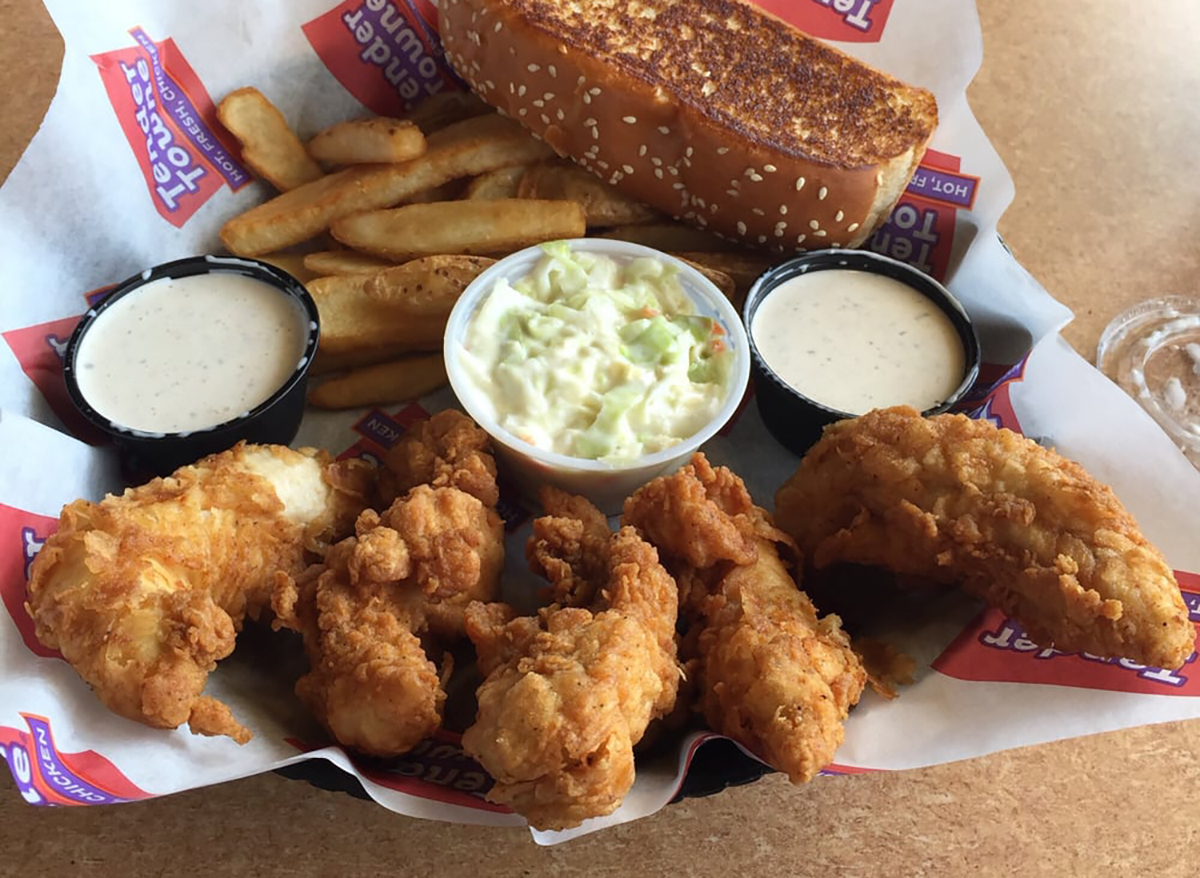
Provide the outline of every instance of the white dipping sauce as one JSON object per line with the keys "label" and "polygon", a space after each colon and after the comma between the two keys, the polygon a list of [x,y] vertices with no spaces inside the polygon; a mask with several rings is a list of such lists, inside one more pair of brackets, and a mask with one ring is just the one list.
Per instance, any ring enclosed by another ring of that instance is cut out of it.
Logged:
{"label": "white dipping sauce", "polygon": [[944,402],[958,387],[965,374],[965,352],[956,328],[936,303],[904,283],[882,275],[858,270],[817,270],[791,278],[769,292],[755,311],[751,332],[761,357],[782,380],[809,398],[832,409],[858,415],[878,407],[906,404],[923,411]]}
{"label": "white dipping sauce", "polygon": [[164,278],[147,284],[116,301],[98,316],[81,339],[75,358],[75,376],[81,394],[100,415],[123,427],[154,433],[186,432],[212,427],[253,409],[277,391],[298,367],[307,341],[308,320],[296,300],[267,283],[237,273],[216,272],[181,278]]}

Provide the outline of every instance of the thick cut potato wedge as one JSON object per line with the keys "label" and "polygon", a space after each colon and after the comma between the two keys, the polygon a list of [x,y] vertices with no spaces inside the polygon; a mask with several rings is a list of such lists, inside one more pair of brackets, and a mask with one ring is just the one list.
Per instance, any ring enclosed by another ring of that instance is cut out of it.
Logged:
{"label": "thick cut potato wedge", "polygon": [[398,164],[354,166],[319,179],[272,199],[226,222],[219,235],[227,248],[237,255],[251,256],[283,249],[316,236],[338,218],[392,206],[416,194],[461,177],[474,176],[497,168],[544,159],[553,151],[514,122],[495,115],[474,117],[440,131],[426,140],[427,152],[414,160]]}
{"label": "thick cut potato wedge", "polygon": [[465,287],[496,260],[474,256],[437,255],[417,259],[375,274],[369,279],[364,288],[366,295],[395,306],[397,310],[416,318],[447,318]]}
{"label": "thick cut potato wedge", "polygon": [[374,274],[386,268],[392,267],[395,263],[351,250],[332,250],[306,254],[303,258],[303,265],[315,277],[338,275]]}
{"label": "thick cut potato wedge", "polygon": [[343,375],[330,378],[309,391],[308,403],[321,408],[341,409],[411,400],[424,395],[446,384],[447,378],[443,357],[440,353],[413,355],[397,360],[352,370]]}
{"label": "thick cut potato wedge", "polygon": [[413,351],[432,351],[440,349],[446,321],[444,316],[416,317],[394,302],[383,301],[367,294],[365,288],[370,275],[342,275],[320,278],[310,282],[307,287],[317,306],[321,322],[321,334],[319,352],[332,355],[366,351],[385,346]]}
{"label": "thick cut potato wedge", "polygon": [[603,182],[584,169],[567,161],[558,160],[538,163],[530,167],[521,180],[518,189],[518,198],[576,201],[584,208],[588,227],[601,227],[643,223],[663,219],[662,215],[643,203],[624,194],[614,187]]}
{"label": "thick cut potato wedge", "polygon": [[248,87],[236,90],[225,97],[217,107],[217,116],[222,123],[241,143],[243,160],[257,175],[271,183],[278,190],[286,192],[323,176],[321,168],[307,152],[278,109],[256,88]]}
{"label": "thick cut potato wedge", "polygon": [[412,121],[377,117],[337,123],[315,135],[307,144],[307,151],[314,160],[332,165],[349,165],[371,163],[391,163],[408,161],[421,155],[425,150],[424,134]]}
{"label": "thick cut potato wedge", "polygon": [[412,346],[404,344],[386,344],[358,349],[351,349],[338,352],[331,352],[320,347],[315,356],[309,374],[314,376],[346,371],[393,360],[411,354]]}
{"label": "thick cut potato wedge", "polygon": [[482,174],[471,180],[462,197],[468,200],[493,200],[519,197],[518,193],[521,182],[529,166],[525,165],[516,165],[511,167],[499,169]]}
{"label": "thick cut potato wedge", "polygon": [[506,199],[493,201],[462,201],[412,205],[389,210],[364,213],[343,218],[334,223],[331,230],[337,240],[354,248],[385,258],[400,261],[436,254],[483,254],[504,253],[544,241],[582,236],[586,230],[585,211],[575,202]]}

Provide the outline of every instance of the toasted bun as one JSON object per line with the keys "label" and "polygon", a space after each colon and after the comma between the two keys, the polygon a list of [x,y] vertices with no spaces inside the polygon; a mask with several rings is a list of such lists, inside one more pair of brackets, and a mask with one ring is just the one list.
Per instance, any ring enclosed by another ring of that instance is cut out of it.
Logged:
{"label": "toasted bun", "polygon": [[756,7],[733,0],[441,0],[439,16],[446,56],[485,101],[526,125],[553,148],[625,192],[679,219],[750,244],[787,250],[860,245],[889,214],[915,170],[937,123],[936,102],[930,92],[909,86],[803,34]]}

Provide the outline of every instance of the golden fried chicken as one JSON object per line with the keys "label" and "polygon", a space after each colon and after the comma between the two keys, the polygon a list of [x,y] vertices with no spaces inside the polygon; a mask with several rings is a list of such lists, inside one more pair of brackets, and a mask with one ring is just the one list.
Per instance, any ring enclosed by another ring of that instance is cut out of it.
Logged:
{"label": "golden fried chicken", "polygon": [[1075,463],[1011,431],[957,414],[923,418],[909,407],[880,410],[830,426],[776,495],[777,520],[818,568],[842,562],[876,566],[936,582],[956,583],[1015,618],[1036,642],[1064,650],[1123,657],[1154,667],[1179,668],[1195,650],[1195,633],[1170,567],[1110,490]]}
{"label": "golden fried chicken", "polygon": [[418,485],[426,484],[436,487],[455,487],[474,496],[490,507],[495,507],[499,497],[496,479],[496,468],[488,435],[467,416],[456,410],[448,409],[439,412],[413,426],[386,454],[384,460],[387,469],[380,481],[385,505]]}
{"label": "golden fried chicken", "polygon": [[437,667],[428,658],[420,636],[429,633],[440,639],[463,636],[465,607],[472,601],[494,599],[504,558],[503,524],[494,510],[457,488],[420,485],[395,502],[381,516],[368,509],[357,519],[356,534],[331,548],[324,562],[297,579],[279,576],[273,596],[276,624],[302,633],[312,670],[296,684],[297,694],[340,744],[370,755],[384,757],[404,754],[439,728],[444,695]]}
{"label": "golden fried chicken", "polygon": [[170,475],[95,503],[79,500],[63,509],[58,532],[50,537],[32,564],[27,605],[42,644],[59,649],[106,706],[120,715],[158,728],[175,728],[186,722],[196,734],[228,735],[243,744],[252,737],[223,704],[202,694],[207,677],[218,661],[231,653],[245,616],[255,617],[268,605],[275,572],[298,573],[307,565],[306,551],[322,552],[330,540],[346,534],[374,488],[374,471],[359,461],[331,462],[325,453],[241,444],[231,450],[205,458]]}
{"label": "golden fried chicken", "polygon": [[471,604],[466,625],[486,678],[478,689],[478,719],[463,735],[463,749],[479,761],[495,780],[488,799],[511,806],[538,829],[565,829],[616,810],[636,778],[633,750],[652,719],[667,714],[673,707],[680,675],[674,641],[677,606],[676,584],[658,562],[656,551],[627,527],[598,541],[596,525],[605,519],[585,501],[550,492],[548,502],[560,515],[539,519],[528,551],[536,566],[552,575],[555,592],[573,599],[594,597],[591,607],[549,606],[536,617],[513,618],[512,610],[504,605]]}
{"label": "golden fried chicken", "polygon": [[808,781],[830,762],[844,737],[843,722],[865,688],[866,674],[835,614],[819,619],[814,605],[797,586],[780,556],[779,546],[794,554],[794,544],[753,501],[741,480],[726,468],[713,468],[699,452],[678,473],[649,482],[626,501],[623,518],[656,545],[679,580],[684,612],[690,622],[685,657],[698,673],[699,704],[711,728],[730,737],[799,784]]}

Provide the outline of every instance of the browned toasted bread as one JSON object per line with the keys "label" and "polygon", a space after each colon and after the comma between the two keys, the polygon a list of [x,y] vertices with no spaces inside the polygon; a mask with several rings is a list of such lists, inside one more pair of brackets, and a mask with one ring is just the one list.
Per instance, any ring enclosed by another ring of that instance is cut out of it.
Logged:
{"label": "browned toasted bread", "polygon": [[524,123],[562,154],[569,156],[598,176],[671,215],[724,234],[783,249],[860,244],[894,205],[919,161],[938,119],[935,100],[928,91],[912,87],[802,33],[754,6],[734,0],[445,0],[440,7],[442,37],[451,62],[485,100]]}

